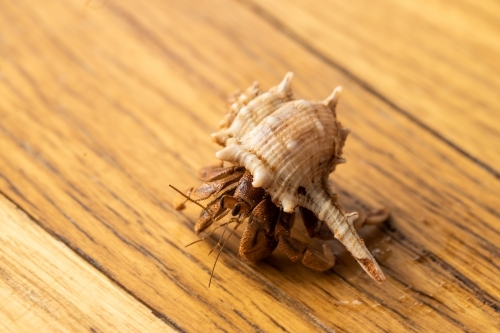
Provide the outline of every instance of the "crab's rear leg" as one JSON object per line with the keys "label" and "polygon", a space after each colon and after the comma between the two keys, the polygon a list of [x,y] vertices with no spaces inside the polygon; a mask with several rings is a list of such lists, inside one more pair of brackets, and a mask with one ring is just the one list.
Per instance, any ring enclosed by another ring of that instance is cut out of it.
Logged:
{"label": "crab's rear leg", "polygon": [[276,228],[275,235],[276,239],[278,239],[278,247],[294,262],[301,260],[303,265],[311,269],[319,271],[325,271],[331,268],[335,265],[335,256],[330,248],[325,244],[323,244],[323,253],[320,252],[292,237],[290,231],[294,222],[294,215],[283,212],[281,212]]}
{"label": "crab's rear leg", "polygon": [[250,216],[248,225],[243,234],[240,242],[239,253],[240,259],[251,262],[255,262],[267,257],[274,251],[278,243],[275,237],[275,228],[280,212],[279,208],[273,204],[269,197],[261,201],[253,210]]}
{"label": "crab's rear leg", "polygon": [[385,207],[383,207],[378,209],[372,210],[366,213],[361,215],[358,219],[354,221],[353,225],[356,230],[360,230],[363,226],[368,225],[373,225],[382,223],[386,221],[389,217],[389,209]]}

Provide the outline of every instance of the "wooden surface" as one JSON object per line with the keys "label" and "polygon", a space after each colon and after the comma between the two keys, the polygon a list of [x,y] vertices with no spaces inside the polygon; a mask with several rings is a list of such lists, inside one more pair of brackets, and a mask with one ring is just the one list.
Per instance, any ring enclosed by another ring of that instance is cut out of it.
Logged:
{"label": "wooden surface", "polygon": [[1,195],[0,200],[0,239],[3,245],[0,249],[0,256],[2,264],[0,268],[0,327],[2,332],[99,332],[103,331],[166,332],[174,331],[152,314],[149,309],[107,278],[64,244],[47,233],[32,220]]}
{"label": "wooden surface", "polygon": [[[13,332],[34,331],[178,331],[401,332],[405,331],[490,332],[500,329],[500,33],[497,1],[421,2],[355,0],[350,2],[230,0],[200,1],[23,1],[1,1],[0,22],[0,285],[0,329]],[[346,209],[361,211],[384,204],[392,210],[391,222],[360,232],[384,271],[388,281],[380,285],[371,280],[345,251],[335,244],[339,263],[328,273],[316,273],[290,261],[277,251],[271,258],[254,265],[237,260],[237,239],[232,239],[220,257],[211,288],[206,288],[215,256],[206,257],[217,238],[186,248],[196,238],[192,228],[200,209],[193,205],[181,213],[172,209],[174,193],[167,184],[183,188],[197,184],[196,170],[214,162],[217,147],[210,138],[225,110],[227,95],[258,80],[264,89],[276,84],[288,70],[296,73],[292,83],[296,97],[322,100],[337,84],[344,87],[337,114],[342,122],[353,130],[344,150],[348,163],[339,167],[330,180]]]}

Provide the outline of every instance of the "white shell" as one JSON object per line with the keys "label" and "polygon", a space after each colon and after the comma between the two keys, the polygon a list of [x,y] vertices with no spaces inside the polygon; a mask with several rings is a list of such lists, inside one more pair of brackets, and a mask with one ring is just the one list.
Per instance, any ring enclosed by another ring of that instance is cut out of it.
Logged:
{"label": "white shell", "polygon": [[218,159],[243,166],[253,174],[253,186],[264,188],[271,196],[275,204],[281,207],[285,212],[292,213],[300,206],[309,209],[321,220],[326,222],[336,238],[342,243],[369,275],[381,283],[385,278],[380,268],[353,227],[353,221],[358,217],[357,213],[346,214],[336,202],[328,184],[328,177],[337,164],[346,162],[341,158],[343,145],[350,130],[343,128],[336,118],[335,109],[341,90],[338,86],[326,100],[319,102],[300,100],[291,101],[291,92],[289,83],[292,76],[289,72],[281,84],[267,92],[257,96],[240,109],[230,126],[212,135],[215,141],[225,147],[216,153]]}
{"label": "white shell", "polygon": [[255,127],[266,117],[275,111],[285,103],[293,99],[293,94],[290,85],[293,74],[289,72],[280,84],[270,89],[268,92],[258,95],[258,86],[256,82],[244,93],[240,94],[236,101],[230,105],[229,111],[222,123],[220,124],[222,128],[219,132],[212,134],[213,141],[225,147],[227,140],[233,137],[239,139]]}

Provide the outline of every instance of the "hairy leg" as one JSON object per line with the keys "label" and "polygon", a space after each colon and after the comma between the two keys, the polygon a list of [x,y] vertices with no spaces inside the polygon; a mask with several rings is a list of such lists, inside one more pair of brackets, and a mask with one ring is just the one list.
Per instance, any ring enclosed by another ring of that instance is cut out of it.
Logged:
{"label": "hairy leg", "polygon": [[294,262],[301,260],[303,265],[311,269],[319,271],[325,271],[331,268],[335,265],[335,257],[332,251],[327,244],[323,244],[323,252],[320,252],[292,237],[290,231],[294,223],[292,214],[281,213],[276,229],[275,236],[278,240],[278,247]]}

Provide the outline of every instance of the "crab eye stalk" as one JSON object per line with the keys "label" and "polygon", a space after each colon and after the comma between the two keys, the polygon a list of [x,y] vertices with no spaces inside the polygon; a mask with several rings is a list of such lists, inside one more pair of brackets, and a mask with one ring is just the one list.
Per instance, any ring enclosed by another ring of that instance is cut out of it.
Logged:
{"label": "crab eye stalk", "polygon": [[232,216],[234,216],[238,215],[241,209],[241,205],[239,203],[237,204],[233,207],[233,208],[231,212]]}

